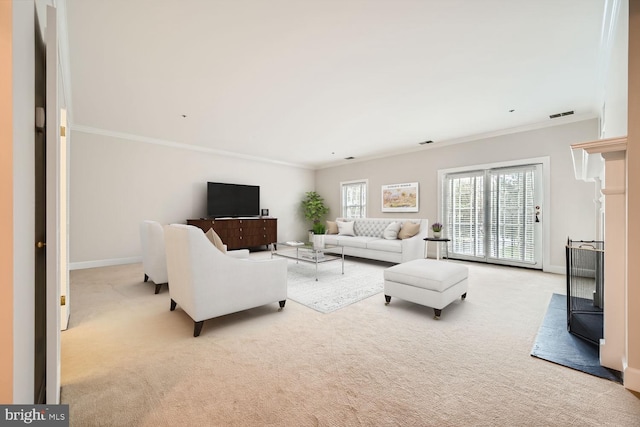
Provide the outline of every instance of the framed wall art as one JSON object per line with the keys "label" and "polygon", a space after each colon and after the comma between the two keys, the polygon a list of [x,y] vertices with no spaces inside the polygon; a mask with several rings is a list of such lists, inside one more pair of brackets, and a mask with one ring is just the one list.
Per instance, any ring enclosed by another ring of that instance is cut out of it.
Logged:
{"label": "framed wall art", "polygon": [[414,182],[412,183],[408,183],[384,185],[381,187],[382,191],[382,212],[419,212],[419,201],[418,182]]}

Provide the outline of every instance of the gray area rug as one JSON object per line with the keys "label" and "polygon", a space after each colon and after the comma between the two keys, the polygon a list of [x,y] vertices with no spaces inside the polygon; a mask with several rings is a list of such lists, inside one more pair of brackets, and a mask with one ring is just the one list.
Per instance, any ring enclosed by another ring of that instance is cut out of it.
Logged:
{"label": "gray area rug", "polygon": [[344,274],[341,274],[341,261],[334,261],[318,264],[318,281],[315,280],[315,264],[304,262],[297,263],[293,260],[289,260],[288,271],[288,298],[322,313],[330,313],[382,292],[384,287],[383,270],[394,264],[364,260],[357,260],[345,259]]}

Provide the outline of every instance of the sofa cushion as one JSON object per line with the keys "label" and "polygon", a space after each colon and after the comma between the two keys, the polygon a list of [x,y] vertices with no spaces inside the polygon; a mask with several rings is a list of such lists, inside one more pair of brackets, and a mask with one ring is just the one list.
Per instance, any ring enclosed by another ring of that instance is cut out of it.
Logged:
{"label": "sofa cushion", "polygon": [[419,232],[420,228],[420,224],[411,222],[409,221],[405,221],[402,225],[402,226],[399,233],[398,234],[398,238],[403,239],[405,239],[410,238],[414,236]]}
{"label": "sofa cushion", "polygon": [[401,240],[396,239],[392,240],[380,239],[376,239],[367,243],[367,249],[378,250],[387,252],[402,253],[402,244]]}
{"label": "sofa cushion", "polygon": [[336,234],[325,234],[324,236],[325,240],[325,244],[333,245],[337,245],[339,236]]}
{"label": "sofa cushion", "polygon": [[326,234],[338,234],[338,227],[336,222],[334,221],[326,221]]}
{"label": "sofa cushion", "polygon": [[420,259],[402,263],[388,268],[383,272],[384,279],[398,283],[435,291],[442,292],[461,281],[468,278],[468,267],[463,265],[446,261],[442,261],[427,259]]}
{"label": "sofa cushion", "polygon": [[347,247],[364,248],[368,248],[368,243],[378,239],[373,237],[363,236],[338,236],[337,240],[339,245]]}
{"label": "sofa cushion", "polygon": [[394,240],[398,238],[398,231],[399,233],[401,227],[401,223],[397,222],[394,221],[387,226],[384,231],[383,234],[384,239]]}
{"label": "sofa cushion", "polygon": [[337,222],[338,230],[339,230],[338,234],[344,236],[355,236],[354,227],[354,223],[355,222],[352,221],[348,222]]}
{"label": "sofa cushion", "polygon": [[205,234],[214,246],[221,251],[221,252],[226,253],[226,247],[219,236],[214,230],[213,228],[210,228]]}

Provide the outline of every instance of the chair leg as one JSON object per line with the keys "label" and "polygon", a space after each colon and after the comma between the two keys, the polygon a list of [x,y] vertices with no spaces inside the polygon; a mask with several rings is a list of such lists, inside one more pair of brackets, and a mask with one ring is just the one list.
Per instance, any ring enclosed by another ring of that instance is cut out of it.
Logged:
{"label": "chair leg", "polygon": [[170,307],[170,311],[174,311],[176,307],[177,304],[176,303],[172,298],[171,300]]}
{"label": "chair leg", "polygon": [[467,293],[465,292],[466,293],[462,294],[461,298],[464,300],[465,298],[466,300]]}
{"label": "chair leg", "polygon": [[200,321],[198,322],[194,322],[194,337],[198,337],[200,335],[203,325],[204,321]]}
{"label": "chair leg", "polygon": [[161,288],[162,284],[156,284],[155,287],[155,294],[158,294]]}
{"label": "chair leg", "polygon": [[286,300],[282,300],[278,302],[280,307],[278,311],[281,311],[285,306]]}
{"label": "chair leg", "polygon": [[144,274],[144,282],[147,282],[149,278],[150,277],[146,274]]}
{"label": "chair leg", "polygon": [[434,318],[435,320],[439,320],[441,315],[442,310],[440,309],[434,309]]}
{"label": "chair leg", "polygon": [[386,299],[385,305],[388,305],[390,303],[391,297],[392,296],[386,295],[385,296],[385,301]]}

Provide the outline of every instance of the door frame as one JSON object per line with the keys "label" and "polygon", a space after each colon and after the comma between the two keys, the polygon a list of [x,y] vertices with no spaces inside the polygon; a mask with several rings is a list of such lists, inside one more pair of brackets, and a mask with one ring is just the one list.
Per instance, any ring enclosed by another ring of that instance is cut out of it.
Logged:
{"label": "door frame", "polygon": [[[46,136],[43,123],[36,123],[36,130],[34,138],[34,180],[35,184],[34,201],[34,284],[34,404],[46,404],[47,340],[47,293],[46,282],[47,278],[46,253],[46,246],[41,246],[46,240]],[[40,20],[35,21],[35,106],[45,112],[46,106],[46,47],[44,37],[45,28],[40,28]]]}
{"label": "door frame", "polygon": [[444,218],[444,207],[442,202],[444,178],[447,174],[460,173],[467,171],[476,171],[482,169],[491,169],[511,167],[530,164],[542,164],[542,176],[543,194],[542,211],[540,217],[542,224],[542,270],[544,271],[550,264],[550,251],[548,246],[550,239],[550,226],[552,219],[550,213],[550,156],[543,157],[526,158],[509,161],[471,165],[453,168],[441,169],[437,171],[437,210],[439,218]]}
{"label": "door frame", "polygon": [[47,292],[46,297],[47,338],[46,385],[46,404],[60,404],[60,322],[60,275],[62,269],[60,263],[60,243],[59,226],[61,219],[59,201],[59,144],[60,127],[58,95],[58,49],[57,16],[56,8],[47,5],[46,20],[47,24],[45,32],[46,49],[46,171],[46,269]]}

